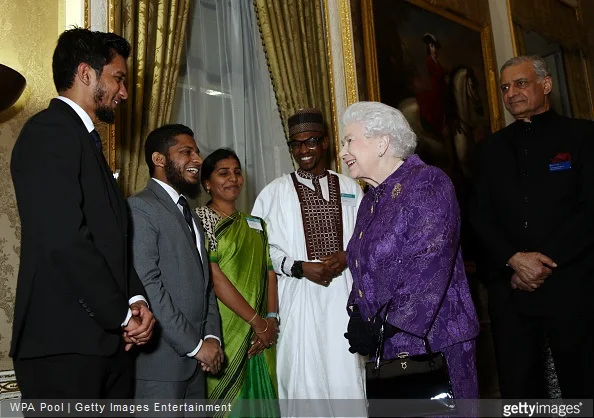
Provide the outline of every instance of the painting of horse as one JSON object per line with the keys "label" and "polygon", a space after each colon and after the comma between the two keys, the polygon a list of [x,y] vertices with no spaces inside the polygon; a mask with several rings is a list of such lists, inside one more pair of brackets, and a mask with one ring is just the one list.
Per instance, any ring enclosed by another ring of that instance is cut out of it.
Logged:
{"label": "painting of horse", "polygon": [[[467,67],[461,67],[452,73],[450,88],[452,100],[448,118],[444,112],[444,122],[449,128],[441,137],[427,131],[423,125],[418,103],[415,97],[406,98],[399,102],[397,107],[403,114],[417,135],[418,139],[417,153],[425,157],[425,159],[451,173],[454,165],[458,165],[463,175],[468,178],[472,177],[474,169],[472,162],[477,143],[483,136],[481,124],[484,123],[484,107],[478,91],[479,85],[472,69]],[[452,149],[447,149],[450,144]]]}
{"label": "painting of horse", "polygon": [[455,21],[403,0],[373,0],[373,10],[380,100],[400,110],[405,116],[418,137],[418,146],[416,151],[425,162],[440,167],[450,176],[458,190],[466,189],[473,176],[474,168],[474,151],[477,145],[491,130],[491,122],[489,112],[489,94],[486,81],[481,32],[461,23],[461,18]]}

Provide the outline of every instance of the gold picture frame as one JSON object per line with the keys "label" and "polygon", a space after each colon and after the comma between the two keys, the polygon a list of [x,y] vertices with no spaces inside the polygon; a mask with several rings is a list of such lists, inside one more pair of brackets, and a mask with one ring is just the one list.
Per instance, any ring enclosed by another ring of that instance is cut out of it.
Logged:
{"label": "gold picture frame", "polygon": [[[487,24],[480,25],[447,10],[434,6],[423,0],[393,0],[392,3],[406,3],[473,31],[479,34],[482,52],[485,79],[491,130],[495,132],[505,126],[502,110],[502,105],[498,83],[498,73],[495,56],[492,31],[491,26]],[[381,92],[379,80],[378,55],[374,11],[374,0],[361,0],[361,10],[364,51],[365,60],[364,65],[366,76],[366,82],[367,100],[381,101]],[[398,28],[389,28],[393,31]]]}
{"label": "gold picture frame", "polygon": [[[475,149],[485,136],[502,128],[504,123],[491,28],[489,22],[478,23],[422,0],[359,0],[364,63],[357,62],[358,68],[366,74],[364,78],[366,95],[364,100],[380,101],[400,110],[416,133],[418,139],[416,152],[426,163],[439,167],[448,174],[456,186],[470,182],[476,170]],[[430,48],[430,44],[436,44],[436,48]]]}

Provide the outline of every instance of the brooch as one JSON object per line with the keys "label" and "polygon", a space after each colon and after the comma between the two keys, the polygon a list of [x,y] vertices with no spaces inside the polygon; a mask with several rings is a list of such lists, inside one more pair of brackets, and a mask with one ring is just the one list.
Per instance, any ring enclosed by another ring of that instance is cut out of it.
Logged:
{"label": "brooch", "polygon": [[401,193],[402,189],[402,185],[399,183],[397,183],[394,187],[392,191],[391,195],[393,199],[399,195]]}

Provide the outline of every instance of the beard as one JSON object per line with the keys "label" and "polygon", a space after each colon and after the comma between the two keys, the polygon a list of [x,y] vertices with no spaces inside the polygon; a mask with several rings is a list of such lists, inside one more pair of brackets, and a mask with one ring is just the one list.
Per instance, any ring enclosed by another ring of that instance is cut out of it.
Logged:
{"label": "beard", "polygon": [[106,123],[111,124],[115,122],[115,110],[107,105],[102,104],[105,96],[106,92],[98,83],[95,88],[93,96],[96,107],[95,112],[96,117],[102,122]]}
{"label": "beard", "polygon": [[194,199],[199,196],[201,185],[199,179],[196,183],[192,183],[186,180],[183,176],[183,168],[177,166],[167,157],[164,168],[166,177],[169,184],[179,193],[192,199]]}

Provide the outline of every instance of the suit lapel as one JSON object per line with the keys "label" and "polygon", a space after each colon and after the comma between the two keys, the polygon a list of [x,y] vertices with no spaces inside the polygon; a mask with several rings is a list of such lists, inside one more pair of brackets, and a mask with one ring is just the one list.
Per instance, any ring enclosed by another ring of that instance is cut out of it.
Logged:
{"label": "suit lapel", "polygon": [[[193,249],[193,253],[197,262],[201,267],[204,273],[204,266],[197,248],[192,238],[190,229],[189,228],[182,213],[174,202],[169,194],[157,183],[151,179],[146,187],[153,191],[164,206],[174,217],[178,221],[189,244]],[[200,240],[202,254],[205,254],[204,249],[204,234],[199,222],[195,222],[200,231],[200,232],[197,236],[197,240]]]}
{"label": "suit lapel", "polygon": [[81,144],[84,154],[92,153],[97,161],[103,176],[107,189],[111,207],[118,224],[125,237],[126,229],[125,220],[127,216],[126,207],[118,186],[108,166],[103,153],[94,146],[93,140],[84,123],[80,117],[71,106],[59,99],[52,99],[50,103],[50,107],[54,107],[69,114],[77,123],[82,130],[86,135]]}
{"label": "suit lapel", "polygon": [[122,195],[110,169],[108,166],[103,153],[97,150],[95,146],[91,144],[93,149],[93,153],[99,164],[102,168],[103,177],[107,187],[110,204],[117,220],[118,224],[122,230],[125,230],[124,220],[126,219],[126,207]]}
{"label": "suit lapel", "polygon": [[197,239],[199,242],[200,248],[200,252],[203,256],[202,261],[203,274],[206,282],[210,281],[209,280],[209,276],[208,272],[209,266],[208,267],[209,260],[207,251],[205,245],[205,233],[201,223],[195,211],[192,211],[192,216],[197,227],[196,234],[197,232]]}

